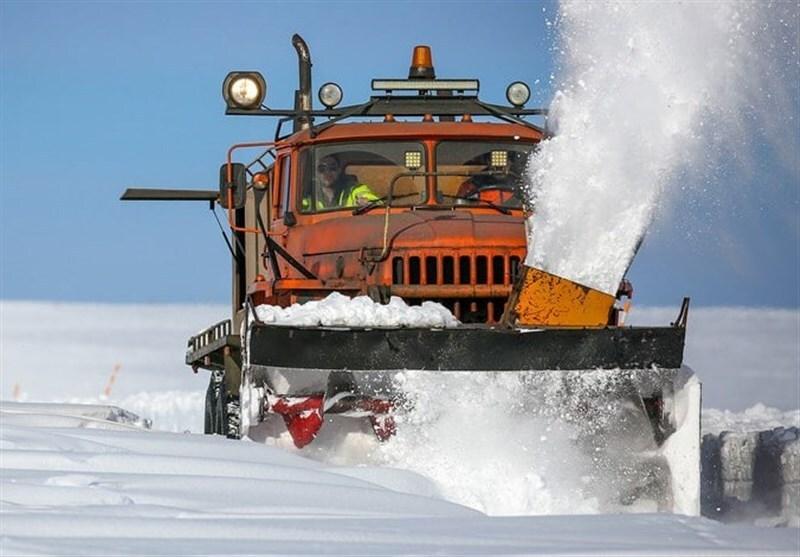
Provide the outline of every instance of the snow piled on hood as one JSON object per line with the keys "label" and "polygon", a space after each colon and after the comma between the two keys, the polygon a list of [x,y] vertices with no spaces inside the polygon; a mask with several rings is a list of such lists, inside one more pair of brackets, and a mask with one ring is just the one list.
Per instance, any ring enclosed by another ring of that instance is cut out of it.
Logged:
{"label": "snow piled on hood", "polygon": [[402,327],[425,328],[450,328],[459,326],[459,322],[446,307],[440,304],[428,301],[423,302],[421,306],[409,306],[400,297],[392,296],[388,304],[380,304],[365,296],[351,298],[334,291],[323,300],[306,302],[285,308],[265,304],[256,307],[255,312],[258,319],[265,323],[286,326],[368,327],[393,328]]}

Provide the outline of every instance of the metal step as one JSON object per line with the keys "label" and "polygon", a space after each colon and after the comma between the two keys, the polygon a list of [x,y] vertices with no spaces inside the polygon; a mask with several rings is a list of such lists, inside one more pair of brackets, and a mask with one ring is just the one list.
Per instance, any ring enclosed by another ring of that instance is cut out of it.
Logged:
{"label": "metal step", "polygon": [[224,369],[224,354],[226,348],[239,350],[241,346],[240,336],[232,333],[232,320],[227,319],[211,326],[189,339],[186,354],[186,364],[191,366],[195,369],[199,368],[210,369]]}

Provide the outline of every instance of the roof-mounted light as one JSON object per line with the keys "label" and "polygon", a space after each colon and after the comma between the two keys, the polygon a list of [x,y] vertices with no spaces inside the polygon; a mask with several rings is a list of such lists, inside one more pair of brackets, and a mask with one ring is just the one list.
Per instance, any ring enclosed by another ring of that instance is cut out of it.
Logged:
{"label": "roof-mounted light", "polygon": [[416,150],[411,151],[406,151],[404,154],[404,159],[405,167],[413,171],[419,170],[422,166],[422,151]]}
{"label": "roof-mounted light", "polygon": [[341,88],[337,83],[329,82],[322,85],[319,90],[318,96],[321,103],[328,108],[333,108],[341,102],[343,97],[343,93]]}
{"label": "roof-mounted light", "polygon": [[490,154],[490,166],[494,168],[505,168],[508,164],[508,151],[504,150],[493,150]]}
{"label": "roof-mounted light", "polygon": [[508,102],[514,106],[519,108],[523,107],[530,97],[530,88],[524,82],[518,81],[510,84],[506,91],[506,95]]}
{"label": "roof-mounted light", "polygon": [[430,47],[425,45],[418,45],[414,47],[411,64],[409,71],[409,79],[435,79],[435,73],[432,60],[432,55]]}
{"label": "roof-mounted light", "polygon": [[471,79],[443,79],[439,80],[433,79],[372,79],[372,91],[417,91],[421,90],[436,91],[479,91],[479,80]]}
{"label": "roof-mounted light", "polygon": [[223,97],[228,108],[249,109],[259,108],[265,99],[267,87],[266,82],[262,75],[257,72],[230,72],[226,77],[223,83]]}

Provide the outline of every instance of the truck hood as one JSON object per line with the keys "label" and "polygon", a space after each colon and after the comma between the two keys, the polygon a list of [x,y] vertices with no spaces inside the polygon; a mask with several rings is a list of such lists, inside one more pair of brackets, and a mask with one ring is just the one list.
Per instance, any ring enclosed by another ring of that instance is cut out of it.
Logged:
{"label": "truck hood", "polygon": [[[405,212],[391,214],[389,218],[388,235],[392,249],[425,248],[444,248],[511,247],[526,246],[523,216],[496,214],[475,214],[466,210],[410,210]],[[378,210],[370,214],[346,216],[300,227],[292,234],[289,249],[303,247],[302,255],[306,257],[347,252],[357,252],[363,248],[382,249],[386,214]]]}

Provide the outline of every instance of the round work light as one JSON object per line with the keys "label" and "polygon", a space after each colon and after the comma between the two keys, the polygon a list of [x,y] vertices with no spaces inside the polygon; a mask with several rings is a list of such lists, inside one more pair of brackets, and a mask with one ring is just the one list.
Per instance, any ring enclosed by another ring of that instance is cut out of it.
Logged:
{"label": "round work light", "polygon": [[530,89],[526,83],[518,81],[510,84],[506,91],[506,96],[509,103],[518,108],[523,106],[530,99]]}
{"label": "round work light", "polygon": [[266,95],[266,82],[259,72],[232,72],[227,75],[223,84],[223,96],[228,107],[232,108],[249,109],[259,108],[263,102]]}
{"label": "round work light", "polygon": [[333,108],[341,102],[343,97],[343,93],[341,88],[337,83],[329,82],[322,85],[319,90],[318,96],[321,103],[328,108]]}

